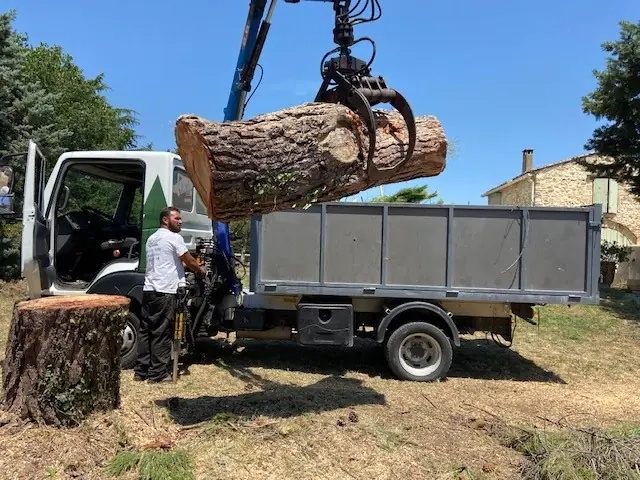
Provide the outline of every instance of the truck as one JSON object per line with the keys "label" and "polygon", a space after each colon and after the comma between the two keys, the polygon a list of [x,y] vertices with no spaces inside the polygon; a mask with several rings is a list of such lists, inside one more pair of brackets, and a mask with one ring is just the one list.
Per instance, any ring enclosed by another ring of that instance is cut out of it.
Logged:
{"label": "truck", "polygon": [[249,284],[236,294],[228,289],[227,278],[236,274],[232,261],[220,246],[205,207],[185,169],[180,156],[169,152],[133,151],[83,151],[62,153],[46,179],[46,160],[37,144],[30,140],[24,166],[23,194],[16,196],[17,167],[4,166],[11,184],[6,187],[0,218],[22,221],[21,268],[30,296],[101,294],[126,295],[131,301],[122,343],[121,360],[123,368],[130,368],[135,361],[145,263],[145,241],[158,227],[160,210],[170,204],[180,209],[183,220],[182,236],[195,257],[207,267],[208,276],[187,275],[184,351],[191,351],[199,338],[233,333],[237,339],[294,341],[302,346],[353,347],[355,338],[369,338],[382,346],[389,368],[398,379],[414,381],[432,381],[446,377],[462,335],[479,331],[511,339],[516,318],[534,322],[536,304],[593,305],[599,303],[599,280],[601,205],[568,208],[500,205],[443,205],[331,202],[300,209],[275,212],[252,218]]}

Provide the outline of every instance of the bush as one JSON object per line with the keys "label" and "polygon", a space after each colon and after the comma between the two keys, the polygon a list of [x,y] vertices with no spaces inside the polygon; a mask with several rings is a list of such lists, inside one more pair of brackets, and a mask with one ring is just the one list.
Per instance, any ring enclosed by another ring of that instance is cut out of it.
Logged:
{"label": "bush", "polygon": [[5,281],[11,281],[19,279],[21,276],[20,259],[21,245],[21,229],[22,225],[18,223],[0,222],[0,280]]}
{"label": "bush", "polygon": [[628,261],[632,251],[631,247],[624,247],[619,245],[615,242],[611,242],[604,240],[601,244],[601,262],[611,262],[620,263]]}

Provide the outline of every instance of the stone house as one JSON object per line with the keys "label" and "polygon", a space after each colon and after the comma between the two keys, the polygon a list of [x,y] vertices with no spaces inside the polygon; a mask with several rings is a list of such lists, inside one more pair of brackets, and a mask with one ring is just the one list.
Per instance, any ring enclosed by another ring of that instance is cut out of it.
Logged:
{"label": "stone house", "polygon": [[582,155],[533,169],[533,149],[524,149],[522,157],[522,167],[521,174],[485,192],[482,197],[487,197],[489,204],[528,206],[582,206],[601,203],[603,211],[603,226],[601,235],[603,240],[614,241],[619,244],[632,246],[640,244],[640,199],[632,195],[624,184],[608,178],[597,178],[575,161],[580,158],[589,158],[593,161],[603,161],[607,160],[592,154]]}

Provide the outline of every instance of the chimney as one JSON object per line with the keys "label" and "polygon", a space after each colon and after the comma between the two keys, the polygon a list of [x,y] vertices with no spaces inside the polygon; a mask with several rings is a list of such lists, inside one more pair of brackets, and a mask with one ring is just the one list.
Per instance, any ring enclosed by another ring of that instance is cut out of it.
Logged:
{"label": "chimney", "polygon": [[522,152],[523,156],[522,157],[522,172],[523,174],[528,172],[532,170],[533,166],[533,149],[524,149]]}

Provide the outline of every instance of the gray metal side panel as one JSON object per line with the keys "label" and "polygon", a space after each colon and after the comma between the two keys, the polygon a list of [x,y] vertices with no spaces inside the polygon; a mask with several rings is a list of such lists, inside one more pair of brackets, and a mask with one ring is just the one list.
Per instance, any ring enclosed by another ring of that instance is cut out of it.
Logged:
{"label": "gray metal side panel", "polygon": [[438,298],[545,303],[598,303],[601,207],[597,205],[578,208],[489,206],[408,205],[334,202],[315,206],[309,209],[273,213],[255,218],[252,225],[251,288],[255,293]]}
{"label": "gray metal side panel", "polygon": [[453,227],[453,256],[454,260],[452,285],[458,288],[495,288],[503,290],[520,288],[519,281],[521,242],[521,212],[516,210],[482,210],[461,208],[454,210]]}
{"label": "gray metal side panel", "polygon": [[395,207],[388,209],[387,233],[386,274],[385,285],[422,285],[445,286],[447,279],[447,241],[448,209],[403,209]]}

